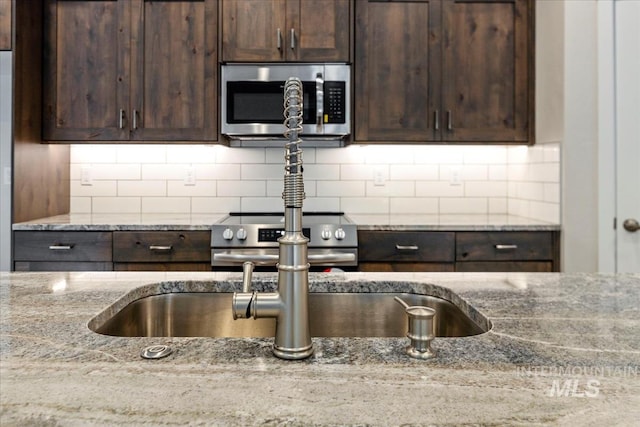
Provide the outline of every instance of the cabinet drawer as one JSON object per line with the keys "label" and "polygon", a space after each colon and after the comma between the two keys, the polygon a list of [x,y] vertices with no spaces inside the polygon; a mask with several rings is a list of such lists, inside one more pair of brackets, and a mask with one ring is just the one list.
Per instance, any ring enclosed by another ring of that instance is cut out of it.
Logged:
{"label": "cabinet drawer", "polygon": [[70,261],[93,262],[112,262],[112,239],[111,232],[77,232],[55,231],[15,231],[14,236],[14,261]]}
{"label": "cabinet drawer", "polygon": [[210,262],[210,231],[148,231],[146,232],[114,232],[113,241],[113,256],[114,262],[125,262],[129,263],[144,262]]}
{"label": "cabinet drawer", "polygon": [[455,233],[451,232],[417,232],[373,231],[359,231],[358,235],[359,243],[359,261],[407,262],[454,262]]}
{"label": "cabinet drawer", "polygon": [[456,237],[456,261],[507,261],[516,260],[520,261],[535,260],[553,260],[553,240],[551,232],[457,232]]}

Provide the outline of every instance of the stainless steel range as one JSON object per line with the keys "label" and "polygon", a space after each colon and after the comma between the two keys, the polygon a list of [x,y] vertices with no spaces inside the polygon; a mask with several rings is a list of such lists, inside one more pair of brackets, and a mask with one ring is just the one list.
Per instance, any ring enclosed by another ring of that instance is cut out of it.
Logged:
{"label": "stainless steel range", "polygon": [[[284,233],[284,217],[282,212],[266,212],[244,213],[232,212],[213,226],[211,244],[213,270],[241,270],[244,261],[251,261],[260,266],[275,266],[278,260],[278,240]],[[357,226],[342,212],[304,212],[302,219],[303,234],[308,238],[308,258],[312,268],[316,270],[331,267],[338,267],[346,269],[352,269],[357,266]]]}

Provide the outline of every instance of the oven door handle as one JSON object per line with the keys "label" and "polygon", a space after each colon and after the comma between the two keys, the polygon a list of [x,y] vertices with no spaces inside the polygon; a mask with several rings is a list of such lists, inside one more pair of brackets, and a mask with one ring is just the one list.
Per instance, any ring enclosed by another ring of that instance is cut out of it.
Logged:
{"label": "oven door handle", "polygon": [[[257,264],[264,264],[275,265],[279,260],[279,255],[275,254],[248,254],[226,253],[214,253],[212,261],[225,262],[235,262],[239,263],[249,261],[251,261]],[[311,264],[334,262],[354,262],[357,256],[353,253],[326,253],[324,254],[308,254],[308,262]]]}

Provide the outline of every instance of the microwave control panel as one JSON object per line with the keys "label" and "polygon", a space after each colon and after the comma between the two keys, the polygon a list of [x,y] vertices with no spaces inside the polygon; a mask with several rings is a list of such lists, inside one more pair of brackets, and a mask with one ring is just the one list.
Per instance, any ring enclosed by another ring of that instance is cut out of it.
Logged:
{"label": "microwave control panel", "polygon": [[324,118],[323,120],[325,124],[338,123],[346,123],[345,112],[346,108],[345,95],[345,81],[324,81]]}

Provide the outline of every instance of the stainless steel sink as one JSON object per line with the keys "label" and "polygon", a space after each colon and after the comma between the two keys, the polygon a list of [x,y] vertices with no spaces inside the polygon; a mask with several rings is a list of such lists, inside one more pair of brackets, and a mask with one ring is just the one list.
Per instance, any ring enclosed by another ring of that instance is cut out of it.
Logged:
{"label": "stainless steel sink", "polygon": [[[101,325],[96,325],[94,320],[88,326],[95,332],[106,335],[133,337],[141,336],[152,337],[274,337],[275,319],[240,320],[233,321],[231,311],[232,293],[170,293],[142,298],[129,304]],[[394,301],[393,296],[399,296],[411,305],[423,305],[435,309],[436,337],[457,337],[481,334],[486,331],[470,319],[455,305],[441,298],[412,294],[378,293],[310,293],[309,299],[311,337],[403,337],[407,331],[407,320],[404,308]]]}

